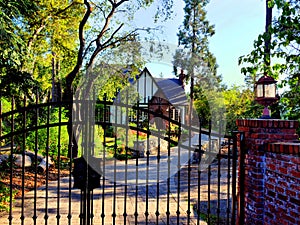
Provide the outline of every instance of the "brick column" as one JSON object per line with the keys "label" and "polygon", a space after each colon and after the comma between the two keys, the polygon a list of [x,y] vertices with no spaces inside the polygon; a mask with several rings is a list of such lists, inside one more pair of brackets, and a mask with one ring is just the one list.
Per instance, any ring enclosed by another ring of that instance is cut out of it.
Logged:
{"label": "brick column", "polygon": [[[292,142],[299,139],[295,131],[298,126],[298,121],[275,120],[271,119],[266,120],[264,119],[248,119],[244,120],[237,120],[238,130],[245,133],[245,146],[238,149],[243,149],[245,156],[244,166],[245,170],[244,189],[244,206],[242,206],[245,212],[244,217],[244,224],[259,225],[266,224],[265,216],[265,212],[266,174],[266,166],[267,162],[266,157],[267,147],[269,143],[281,142],[285,143],[288,142]],[[242,155],[240,151],[238,155]],[[239,171],[239,173],[243,171]]]}

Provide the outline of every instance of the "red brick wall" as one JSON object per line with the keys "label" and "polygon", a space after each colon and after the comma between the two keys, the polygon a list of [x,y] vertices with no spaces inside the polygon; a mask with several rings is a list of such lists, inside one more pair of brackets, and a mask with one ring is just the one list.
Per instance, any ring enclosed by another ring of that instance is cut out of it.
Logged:
{"label": "red brick wall", "polygon": [[266,148],[266,162],[265,185],[265,217],[264,219],[266,224],[300,224],[300,154],[300,143],[275,143],[273,144],[269,144]]}
{"label": "red brick wall", "polygon": [[239,185],[244,185],[245,195],[245,205],[239,207],[244,207],[245,213],[245,224],[300,224],[299,216],[295,215],[299,214],[300,184],[300,179],[299,175],[300,171],[300,158],[299,143],[294,143],[288,144],[288,142],[293,142],[297,140],[296,129],[299,123],[295,121],[273,120],[263,120],[257,119],[255,120],[237,120],[239,131],[245,132],[245,148],[243,148],[245,155],[244,167],[245,169],[245,183]]}

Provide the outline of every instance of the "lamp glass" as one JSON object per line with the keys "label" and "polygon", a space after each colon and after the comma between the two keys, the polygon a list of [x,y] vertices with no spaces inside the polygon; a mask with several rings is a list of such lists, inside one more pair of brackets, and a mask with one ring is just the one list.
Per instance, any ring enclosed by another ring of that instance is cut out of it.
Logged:
{"label": "lamp glass", "polygon": [[276,95],[276,87],[274,83],[272,84],[265,85],[265,97],[270,98],[274,98]]}
{"label": "lamp glass", "polygon": [[263,86],[262,84],[258,84],[256,88],[256,97],[264,97]]}

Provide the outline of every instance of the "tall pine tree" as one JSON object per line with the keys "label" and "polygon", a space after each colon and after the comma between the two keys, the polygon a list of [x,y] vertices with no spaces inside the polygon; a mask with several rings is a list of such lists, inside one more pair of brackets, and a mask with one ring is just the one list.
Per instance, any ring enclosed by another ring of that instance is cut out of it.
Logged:
{"label": "tall pine tree", "polygon": [[[193,73],[198,76],[210,74],[216,75],[216,69],[217,67],[215,58],[209,49],[209,38],[213,36],[215,32],[214,25],[210,25],[209,21],[206,19],[207,14],[205,10],[206,5],[209,3],[209,0],[185,0],[185,6],[184,10],[185,14],[183,25],[179,27],[178,38],[178,43],[180,47],[183,47],[186,53],[182,53],[181,51],[177,51],[177,53],[174,58],[174,66],[182,67],[183,69],[187,70],[189,74]],[[186,59],[189,59],[187,63]]]}
{"label": "tall pine tree", "polygon": [[199,116],[203,119],[204,124],[208,125],[211,113],[206,110],[212,107],[210,103],[212,96],[208,96],[208,90],[218,90],[221,82],[221,77],[217,75],[217,65],[215,56],[209,51],[209,38],[215,34],[214,25],[211,25],[207,19],[207,13],[205,9],[210,0],[185,0],[185,6],[184,10],[185,14],[182,26],[179,27],[178,38],[179,47],[184,49],[177,50],[174,57],[173,65],[175,74],[177,75],[177,67],[186,71],[186,82],[189,82],[191,87],[190,91],[191,105],[195,107]]}

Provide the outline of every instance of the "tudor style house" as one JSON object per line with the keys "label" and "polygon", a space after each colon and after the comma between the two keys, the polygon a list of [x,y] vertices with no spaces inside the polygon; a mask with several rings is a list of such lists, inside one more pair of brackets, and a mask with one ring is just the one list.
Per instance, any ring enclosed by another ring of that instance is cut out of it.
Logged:
{"label": "tudor style house", "polygon": [[[162,115],[166,118],[186,124],[185,120],[188,110],[189,103],[184,88],[183,75],[178,78],[154,78],[146,67],[135,79],[129,79],[130,85],[121,90],[114,101],[114,103],[110,108],[110,120],[112,124],[125,124],[129,122],[140,123],[149,119],[150,123],[154,123],[155,119]],[[165,119],[161,126],[167,128],[169,122]]]}

